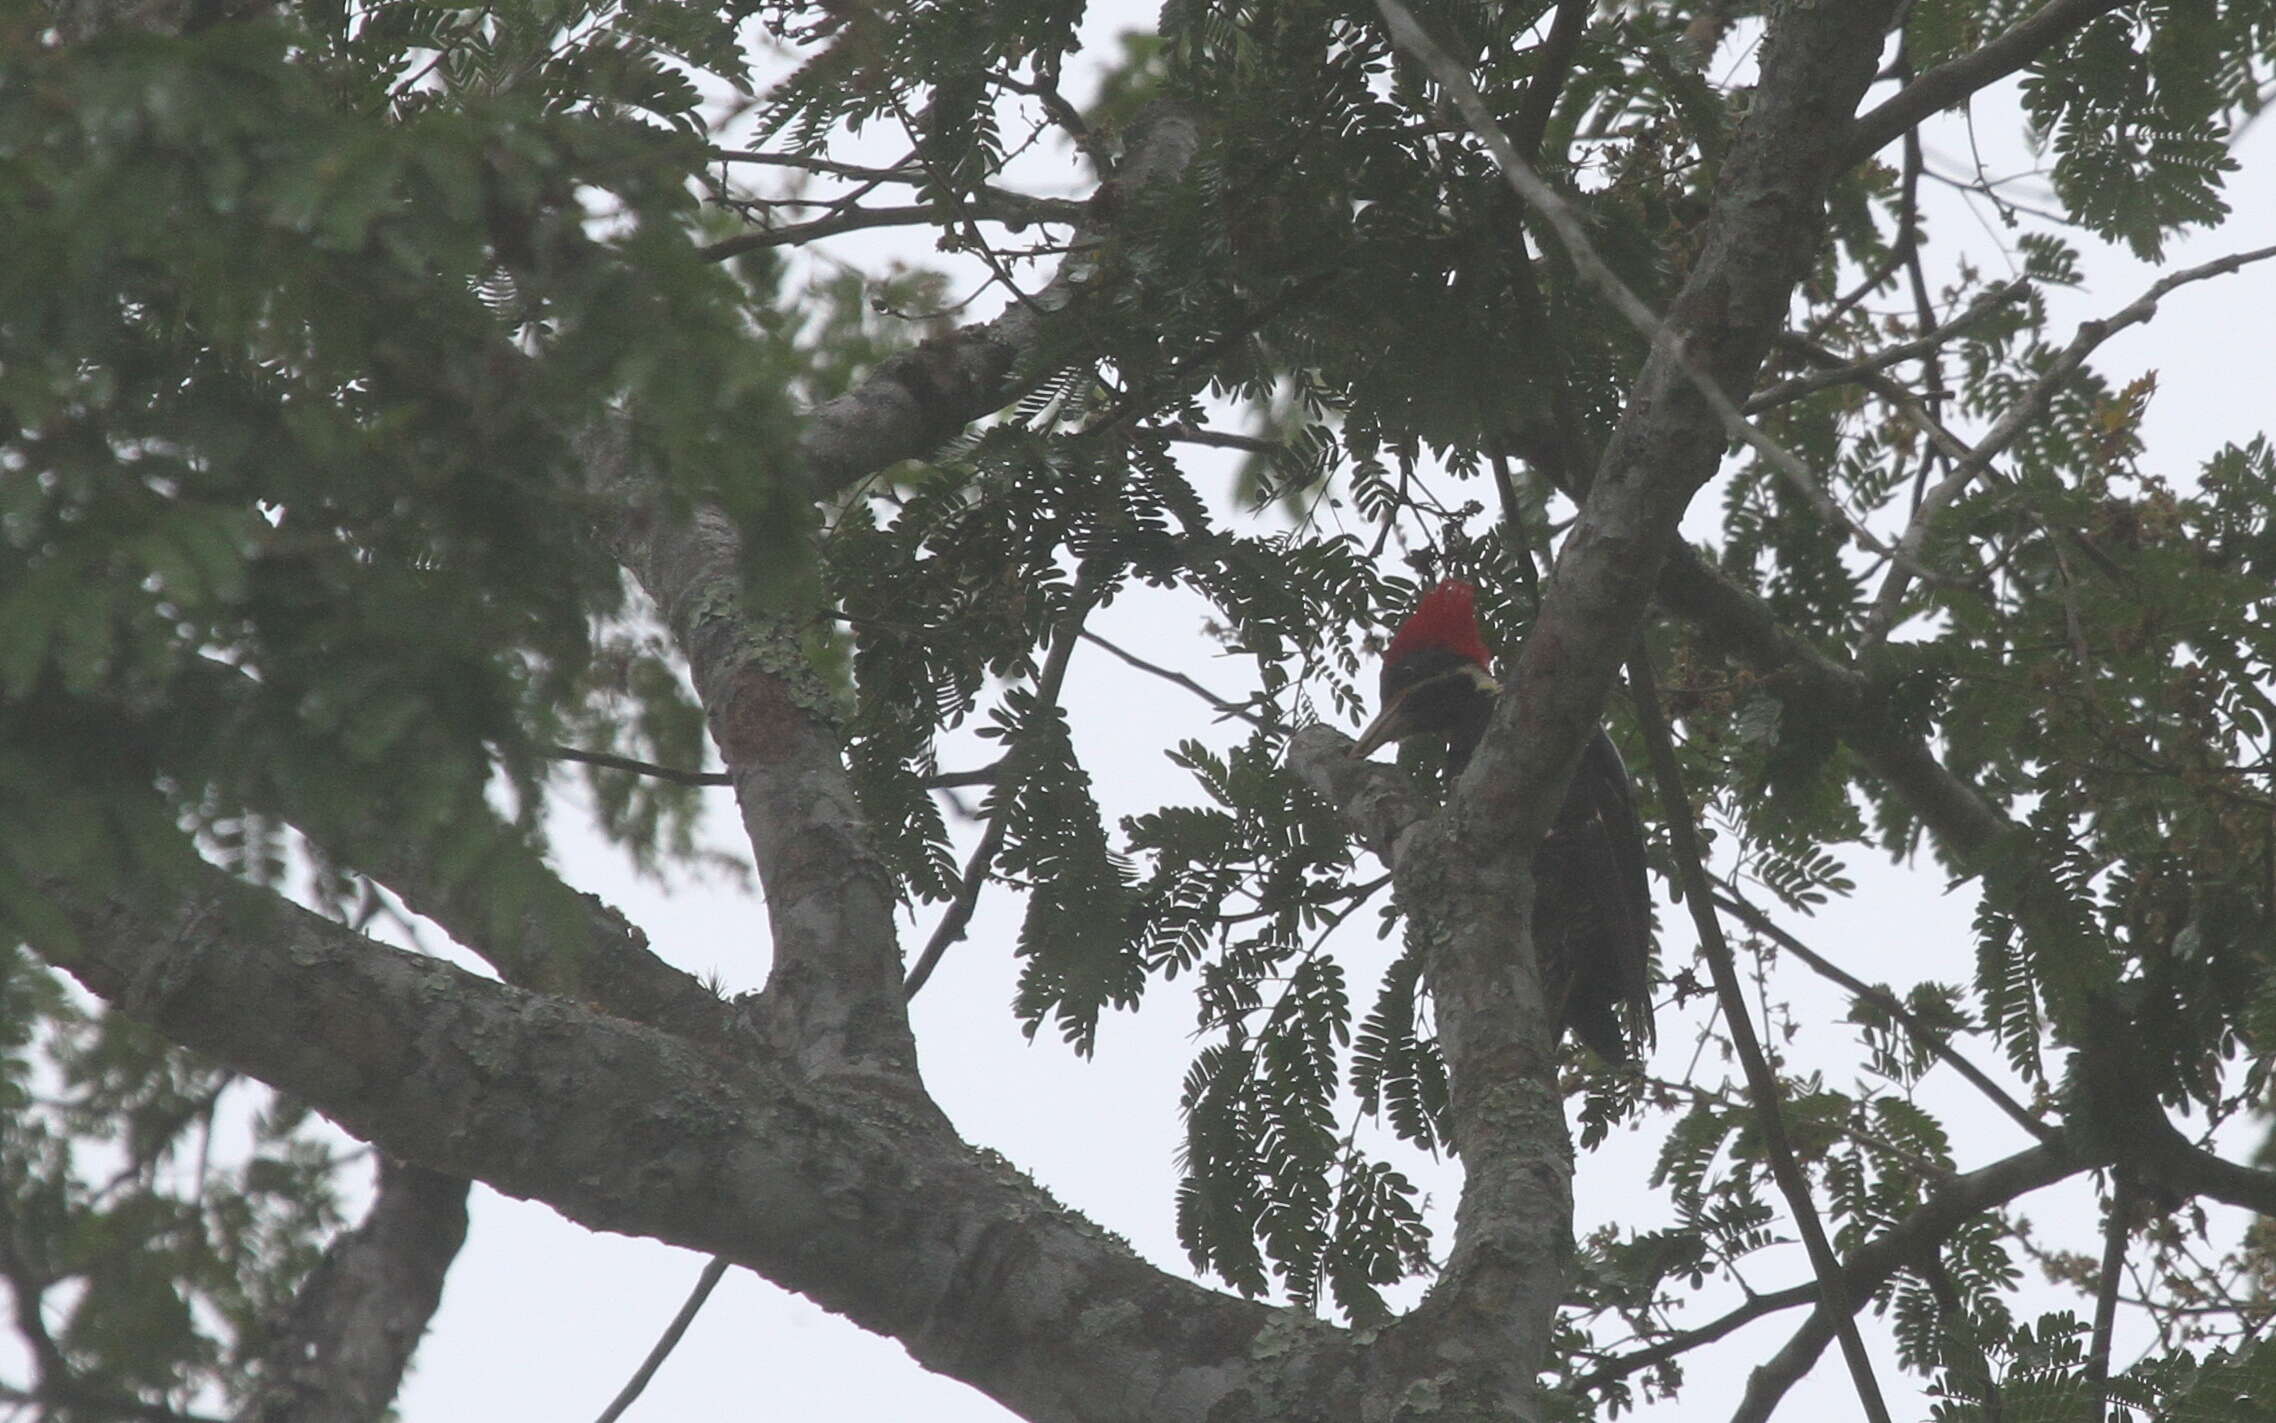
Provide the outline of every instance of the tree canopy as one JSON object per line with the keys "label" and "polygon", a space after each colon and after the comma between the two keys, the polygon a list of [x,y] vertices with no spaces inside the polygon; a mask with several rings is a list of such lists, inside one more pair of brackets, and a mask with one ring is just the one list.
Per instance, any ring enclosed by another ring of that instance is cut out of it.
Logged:
{"label": "tree canopy", "polygon": [[[2264,0],[1658,4],[1169,0],[1155,17],[1042,0],[806,4],[638,0],[26,0],[0,20],[0,937],[0,1270],[19,1337],[0,1400],[37,1419],[382,1418],[465,1236],[467,1181],[755,1271],[1034,1420],[1602,1418],[1661,1402],[1764,1420],[1822,1357],[1842,1359],[1860,1416],[2276,1418],[2264,1109],[2276,1039],[2275,453],[2249,410],[2197,468],[2144,445],[2157,383],[2102,374],[2103,343],[2275,253],[2243,242],[2058,322],[2096,243],[2148,260],[2227,224],[2238,140],[2276,88],[2276,5]],[[907,1003],[951,955],[1015,961],[1018,987],[988,1030],[1096,1051],[1115,1014],[1189,1011],[1172,1261],[1152,1261],[965,1137],[927,1091]],[[1626,1068],[1559,1042],[1532,945],[1570,906],[1533,857],[1600,722],[1637,773],[1659,903],[1660,1053]],[[1474,582],[1507,690],[1466,772],[1349,758],[1387,632],[1442,577]],[[768,925],[766,987],[729,997],[560,868],[551,847],[576,817],[654,875],[719,866],[700,817],[731,794]],[[1872,873],[1975,896],[1971,974],[1944,980],[1813,938],[1812,916]],[[1215,719],[1110,798],[1068,700],[1079,648],[1118,654]],[[1617,1132],[1652,1142],[1653,1220],[1574,1233],[1575,1164]],[[1152,604],[1209,610],[1180,666],[1100,643],[1095,619]],[[2097,1208],[2066,1234],[2025,1228],[2020,1201],[2067,1181]],[[1803,1024],[1784,1000],[1797,974],[1825,980],[1839,1017]],[[1685,1370],[1735,1353],[1744,1394],[1707,1395]],[[982,900],[1020,905],[1016,936],[971,932]]]}

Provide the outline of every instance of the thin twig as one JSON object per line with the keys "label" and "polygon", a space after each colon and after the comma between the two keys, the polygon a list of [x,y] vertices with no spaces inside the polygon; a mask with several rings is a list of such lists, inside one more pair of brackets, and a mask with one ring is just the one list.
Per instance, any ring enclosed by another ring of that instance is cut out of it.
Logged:
{"label": "thin twig", "polygon": [[1892,366],[1933,352],[2004,305],[2029,292],[2030,282],[2020,278],[1987,288],[1965,311],[1914,339],[1884,349],[1862,359],[1794,377],[1752,395],[1743,406],[1744,413],[1753,414],[1798,400],[1822,390],[1853,382]]}
{"label": "thin twig", "polygon": [[768,153],[759,151],[716,148],[711,151],[711,157],[719,161],[795,168],[804,171],[857,180],[915,183],[923,177],[923,169],[918,165],[906,163],[886,168],[866,167],[836,162],[806,155]]}
{"label": "thin twig", "polygon": [[1741,1327],[1767,1315],[1809,1303],[1820,1296],[1815,1284],[1802,1284],[1771,1292],[1750,1295],[1743,1303],[1707,1324],[1676,1332],[1644,1348],[1610,1358],[1588,1372],[1574,1377],[1567,1386],[1573,1392],[1584,1393],[1722,1338]]}
{"label": "thin twig", "polygon": [[639,1396],[680,1340],[730,1266],[727,1256],[716,1256],[707,1263],[696,1285],[632,1377],[597,1419],[595,1423],[614,1423]]}
{"label": "thin twig", "polygon": [[[926,983],[949,948],[965,936],[980,894],[1007,833],[1009,796],[999,791],[978,845],[962,870],[956,895],[904,981],[904,1000],[914,997]],[[1079,574],[1070,596],[1070,602],[1035,687],[1038,706],[1057,704],[1076,641],[1082,632],[1082,623],[1095,605],[1100,591],[1087,570]],[[1022,773],[1010,752],[1000,764],[1003,781],[1009,782]]]}
{"label": "thin twig", "polygon": [[1848,1280],[1819,1219],[1808,1182],[1791,1148],[1779,1106],[1781,1089],[1753,1029],[1731,949],[1724,938],[1700,852],[1692,812],[1663,713],[1648,653],[1640,648],[1628,659],[1633,699],[1690,912],[1722,1004],[1726,1026],[1746,1076],[1765,1153],[1809,1255],[1817,1281],[1820,1306],[1835,1321],[1852,1382],[1869,1423],[1889,1423],[1890,1418],[1854,1317]]}
{"label": "thin twig", "polygon": [[1862,981],[1815,952],[1753,904],[1733,892],[1717,892],[1716,904],[1732,913],[1821,976],[1833,981],[1855,997],[1898,1022],[1916,1042],[1947,1064],[2036,1139],[2051,1145],[2059,1141],[2059,1130],[2037,1117],[1950,1045],[1945,1036],[1929,1026],[1885,988]]}
{"label": "thin twig", "polygon": [[1178,686],[1202,699],[1224,716],[1238,718],[1262,729],[1272,724],[1243,703],[1236,703],[1222,697],[1190,677],[1137,656],[1105,638],[1086,629],[1080,634],[1082,639],[1096,645],[1130,666]]}
{"label": "thin twig", "polygon": [[2086,1372],[2087,1383],[2099,1393],[2109,1376],[2116,1309],[2134,1207],[2134,1190],[2127,1172],[2112,1172],[2112,1194],[2105,1223],[2105,1239]]}
{"label": "thin twig", "polygon": [[[945,213],[935,204],[847,210],[829,217],[737,235],[705,246],[698,254],[706,260],[717,261],[761,249],[798,244],[848,232],[886,227],[937,224],[955,220],[960,214]],[[1085,204],[1072,200],[1036,197],[992,190],[974,195],[968,219],[1005,223],[1076,223],[1085,215]]]}
{"label": "thin twig", "polygon": [[1213,447],[1237,449],[1250,453],[1268,455],[1276,453],[1283,447],[1280,442],[1253,436],[1211,430],[1189,424],[1180,423],[1162,428],[1163,432],[1173,441]]}
{"label": "thin twig", "polygon": [[1989,469],[1990,464],[2042,416],[2058,390],[2072,378],[2095,349],[2117,333],[2154,317],[2161,299],[2183,285],[2231,273],[2276,255],[2276,245],[2229,255],[2158,279],[2135,301],[2106,318],[2081,323],[2074,337],[2026,392],[2002,416],[1945,478],[1927,491],[1897,545],[1900,552],[1876,597],[1870,620],[1879,627],[1893,622],[1895,609],[1917,567],[1917,559],[1935,516]]}
{"label": "thin twig", "polygon": [[537,748],[540,754],[552,759],[574,762],[630,772],[684,787],[733,785],[733,775],[728,772],[699,772],[664,766],[608,753],[589,751],[556,744],[545,744]]}

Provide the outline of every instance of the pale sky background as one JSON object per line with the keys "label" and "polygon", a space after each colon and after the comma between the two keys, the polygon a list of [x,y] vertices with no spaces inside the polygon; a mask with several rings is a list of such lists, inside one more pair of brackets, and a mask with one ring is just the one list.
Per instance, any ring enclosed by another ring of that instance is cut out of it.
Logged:
{"label": "pale sky background", "polygon": [[[1172,1224],[1178,1086],[1195,1046],[1184,984],[1154,987],[1143,1012],[1108,1019],[1096,1061],[1077,1060],[1047,1029],[1030,1045],[1009,1014],[1020,900],[998,888],[913,1007],[928,1087],[971,1141],[998,1150],[1166,1269],[1185,1269]],[[624,1384],[697,1277],[703,1257],[643,1240],[589,1233],[553,1211],[476,1187],[472,1233],[398,1407],[406,1423],[592,1419]],[[1000,1423],[1011,1415],[964,1385],[927,1374],[885,1341],[737,1269],[628,1417],[635,1420],[749,1419]],[[2185,482],[2209,451],[2266,427],[2276,270],[2264,266],[2175,293],[2156,322],[2105,345],[2095,363],[2114,384],[2155,369],[2160,391],[2148,414],[2145,468]],[[1190,780],[1161,751],[1189,734],[1221,747],[1240,739],[1193,699],[1087,645],[1076,652],[1065,700],[1108,819],[1190,797]],[[1845,855],[1860,892],[1793,928],[1859,976],[1903,987],[1920,979],[1970,980],[1972,892],[1949,892],[1933,866],[1893,871],[1860,847]],[[760,986],[768,963],[764,907],[755,894],[682,880],[664,888],[640,880],[564,806],[554,831],[567,878],[627,911],[666,958],[737,993]],[[1247,688],[1245,663],[1213,663],[1198,598],[1137,588],[1093,621],[1105,637],[1237,695]],[[1622,1132],[1578,1162],[1576,1232],[1610,1221],[1641,1227],[1668,1219],[1665,1195],[1646,1186],[1665,1119],[1643,1133]],[[1686,1403],[1644,1409],[1646,1419],[1727,1417],[1749,1368],[1784,1342],[1803,1315],[1779,1313],[1689,1358]],[[2276,241],[2276,135],[2247,136],[2227,230],[2171,245],[2174,267]],[[1840,1086],[1854,1056],[1843,997],[1803,972],[1780,972],[1772,985],[1812,1027],[1792,1047],[1794,1063],[1824,1063]],[[1963,1170],[2018,1150],[2024,1136],[1940,1069],[1919,1094],[1947,1118]],[[2122,308],[2159,274],[2073,234],[2090,252],[2085,293],[2048,292],[2059,342],[2083,319]],[[1998,276],[2008,266],[1956,196],[1929,184],[1932,271],[1949,270],[1961,242],[1980,269]],[[2023,1203],[2041,1230],[2090,1249],[2096,1220],[2090,1188],[2074,1183]],[[1788,1419],[1841,1418],[1856,1412],[1837,1350],[1784,1403]],[[1371,912],[1343,932],[1337,949],[1363,1013],[1393,947],[1374,938]],[[1681,1077],[1697,1051],[1706,1005],[1661,1009],[1656,1074]],[[2010,88],[1979,103],[1979,138],[2014,159],[1994,172],[2020,171]],[[1799,1248],[1763,1250],[1742,1266],[1754,1289],[1776,1289],[1808,1278]],[[1868,1315],[1884,1388],[1900,1419],[1927,1408]],[[1450,1167],[1400,1158],[1431,1195],[1442,1248],[1459,1175]],[[1693,952],[1689,926],[1657,880],[1663,969],[1681,967]],[[1098,7],[1087,32],[1098,39],[1154,22],[1150,5]],[[839,249],[865,261],[886,250],[937,261],[926,230]],[[1963,173],[1969,148],[1957,121],[1933,131],[1931,166]],[[715,791],[714,844],[743,852],[728,791]],[[1205,491],[1227,459],[1181,446]],[[968,739],[943,752],[944,767],[979,764],[987,755]],[[1713,531],[1713,495],[1695,503],[1694,537]],[[2080,1308],[2074,1297],[2042,1290],[2021,1305]],[[1710,1317],[1737,1296],[1725,1283],[1692,1322]],[[937,910],[911,923],[904,942],[921,946]],[[1712,1047],[1697,1067],[1703,1082],[1723,1075]],[[1997,1052],[1985,1045],[1976,1060],[2004,1080]]]}

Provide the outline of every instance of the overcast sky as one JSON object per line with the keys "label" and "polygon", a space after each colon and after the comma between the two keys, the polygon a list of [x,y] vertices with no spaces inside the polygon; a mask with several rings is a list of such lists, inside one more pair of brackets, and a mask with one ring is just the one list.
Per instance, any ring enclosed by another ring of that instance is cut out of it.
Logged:
{"label": "overcast sky", "polygon": [[[1177,1088],[1193,1052],[1191,1006],[1177,986],[1155,988],[1144,1013],[1108,1020],[1096,1061],[1077,1060],[1048,1034],[1028,1044],[1009,1015],[1019,903],[998,889],[914,1006],[927,1084],[969,1139],[996,1149],[1166,1268],[1185,1267],[1172,1227]],[[704,1265],[702,1258],[647,1241],[592,1234],[537,1206],[476,1187],[473,1231],[399,1407],[407,1423],[592,1418],[625,1382]],[[976,1392],[918,1369],[897,1346],[736,1270],[630,1416],[634,1419],[1002,1420],[1010,1416]],[[2149,419],[2147,469],[2185,482],[2205,453],[2258,431],[2271,389],[2267,313],[2276,312],[2276,273],[2264,267],[2177,292],[2154,324],[2114,339],[2095,360],[2114,384],[2153,368],[2161,380]],[[1188,797],[1189,780],[1161,752],[1188,734],[1222,746],[1238,739],[1193,699],[1085,645],[1075,656],[1066,696],[1078,743],[1110,818]],[[1935,870],[1889,871],[1859,848],[1846,855],[1861,892],[1796,928],[1810,943],[1862,977],[1896,983],[1971,978],[1970,892],[1947,893]],[[764,907],[754,893],[698,883],[646,884],[563,814],[555,824],[563,871],[631,914],[667,959],[742,992],[763,983],[767,959]],[[1247,689],[1243,666],[1211,662],[1197,599],[1138,588],[1093,622],[1110,639],[1237,694]],[[1616,1137],[1578,1163],[1579,1232],[1608,1221],[1644,1226],[1668,1218],[1663,1196],[1645,1187],[1664,1119]],[[2276,140],[2263,131],[2245,140],[2229,229],[2172,248],[2176,266],[2276,241]],[[1788,1312],[1693,1357],[1685,1417],[1727,1415],[1749,1366],[1780,1344],[1800,1320]],[[2157,275],[2121,254],[2096,252],[2084,294],[2052,293],[2058,341],[2082,318],[2109,313],[2131,301]],[[1938,1074],[1921,1095],[1949,1115],[1963,1169],[2017,1149],[2022,1134]],[[1655,1073],[1717,1081],[1725,1070],[1711,1046],[1695,1065],[1705,1006],[1662,1012]],[[1958,199],[1931,185],[1933,239],[1966,244],[1980,269],[1998,276],[2007,263]],[[1391,953],[1364,913],[1336,943],[1362,1011]],[[1855,1408],[1836,1352],[1784,1406],[1790,1418],[1849,1416]],[[2076,1184],[2027,1199],[2023,1208],[2046,1230],[2094,1230],[2091,1190]],[[1772,993],[1791,993],[1805,1022],[1834,1023],[1847,1005],[1808,976],[1781,972]],[[1825,1063],[1845,1086],[1851,1036],[1836,1025],[1803,1032],[1793,1060]],[[1807,1277],[1798,1248],[1772,1248],[1744,1263],[1755,1289],[1781,1288]],[[1402,1161],[1432,1194],[1442,1237],[1459,1179],[1450,1167]],[[1681,966],[1693,951],[1689,926],[1661,900],[1662,966]],[[1881,1337],[1882,1379],[1899,1418],[1923,1412]],[[2009,144],[2008,104],[1995,97],[1980,106],[1982,139]],[[726,791],[716,791],[715,843],[742,851]],[[1151,5],[1094,16],[1095,34],[1153,21]],[[1957,172],[1966,138],[1948,124],[1930,146]],[[969,741],[941,758],[951,768],[988,759]],[[922,235],[906,245],[912,260],[934,259]],[[934,916],[928,911],[907,936],[921,944]]]}

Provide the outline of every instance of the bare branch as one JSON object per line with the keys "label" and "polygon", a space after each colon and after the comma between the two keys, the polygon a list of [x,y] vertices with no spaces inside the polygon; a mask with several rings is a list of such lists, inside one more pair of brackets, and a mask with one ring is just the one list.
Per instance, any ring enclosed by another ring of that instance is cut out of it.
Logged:
{"label": "bare branch", "polygon": [[1588,1392],[1718,1340],[1749,1323],[1773,1313],[1811,1303],[1821,1296],[1816,1282],[1749,1296],[1745,1302],[1706,1324],[1676,1332],[1648,1346],[1609,1359],[1588,1372],[1575,1376],[1568,1386],[1576,1392]]}
{"label": "bare branch", "polygon": [[2161,299],[2183,285],[2233,273],[2250,264],[2276,256],[2276,245],[2234,254],[2159,278],[2135,301],[2106,318],[2082,322],[2074,336],[2023,395],[2016,400],[1943,479],[1925,493],[1897,547],[1907,556],[1894,562],[1876,598],[1869,626],[1884,629],[1891,626],[1936,517],[2047,411],[2056,392],[2074,376],[2094,350],[2117,333],[2155,317]]}
{"label": "bare branch", "polygon": [[2104,1248],[2098,1277],[2096,1301],[2085,1371],[2089,1384],[2098,1390],[2109,1376],[2115,1319],[2135,1201],[2135,1191],[2126,1172],[2113,1172],[2111,1191],[2104,1224]]}
{"label": "bare branch", "polygon": [[[2085,1155],[2066,1146],[2040,1145],[1965,1174],[1936,1189],[1921,1206],[1890,1229],[1854,1251],[1845,1266],[1847,1294],[1853,1305],[1863,1305],[1895,1272],[1932,1252],[1966,1219],[2083,1170],[2090,1164]],[[1787,1391],[1807,1373],[1835,1334],[1835,1324],[1822,1300],[1779,1352],[1752,1372],[1732,1423],[1765,1423]]]}
{"label": "bare branch", "polygon": [[538,746],[539,753],[549,758],[569,761],[628,772],[678,785],[693,787],[733,785],[733,776],[725,772],[698,772],[668,767],[608,753],[588,751],[556,744]]}
{"label": "bare branch", "polygon": [[1075,223],[1085,214],[1085,204],[1071,200],[1035,197],[986,188],[972,196],[967,213],[951,215],[935,205],[925,204],[879,208],[849,208],[830,216],[738,235],[707,245],[699,255],[716,261],[767,248],[795,245],[845,233],[887,227],[941,224],[959,217],[1017,225],[1036,223]]}
{"label": "bare branch", "polygon": [[1722,1007],[1725,1025],[1744,1071],[1770,1168],[1805,1244],[1818,1283],[1819,1309],[1834,1321],[1857,1396],[1870,1423],[1889,1423],[1889,1414],[1857,1325],[1844,1269],[1826,1235],[1805,1176],[1794,1155],[1779,1105],[1783,1090],[1756,1036],[1731,950],[1722,933],[1709,880],[1702,863],[1692,808],[1667,728],[1648,653],[1640,649],[1629,660],[1633,700],[1671,838],[1684,895]]}
{"label": "bare branch", "polygon": [[1081,634],[1083,639],[1101,648],[1128,665],[1180,687],[1199,697],[1225,716],[1239,718],[1255,726],[1266,727],[1269,723],[1246,705],[1223,698],[1188,676],[1139,657],[1111,641],[1086,629]]}
{"label": "bare branch", "polygon": [[1862,161],[1934,113],[1965,101],[1973,94],[2020,69],[2097,18],[2120,8],[2126,0],[2053,0],[1980,48],[1933,68],[1849,126],[1840,153],[1845,166]]}
{"label": "bare branch", "polygon": [[717,1256],[707,1262],[695,1286],[635,1372],[618,1394],[597,1418],[596,1423],[615,1423],[642,1393],[677,1345],[731,1265],[726,1256]]}
{"label": "bare branch", "polygon": [[921,180],[924,172],[920,166],[906,163],[887,168],[867,167],[836,162],[808,155],[766,153],[758,151],[719,148],[712,151],[712,156],[720,161],[785,167],[863,181],[914,183]]}
{"label": "bare branch", "polygon": [[1754,905],[1732,891],[1716,894],[1717,904],[1742,918],[1750,928],[1767,936],[1816,973],[1836,983],[1857,998],[1898,1022],[1914,1040],[1952,1068],[2037,1140],[2050,1145],[2060,1138],[2059,1130],[2032,1113],[1949,1044],[1947,1036],[1932,1029],[1886,988],[1864,982],[1819,954]]}
{"label": "bare branch", "polygon": [[1187,424],[1178,424],[1165,427],[1165,433],[1174,441],[1212,447],[1238,449],[1249,453],[1269,455],[1283,448],[1279,442],[1253,436],[1210,430]]}
{"label": "bare branch", "polygon": [[2030,292],[2029,280],[2019,278],[1987,288],[1964,311],[1913,339],[1878,351],[1863,359],[1796,376],[1752,395],[1743,408],[1748,415],[1787,404],[1822,390],[1849,383],[1939,349],[2000,308]]}

